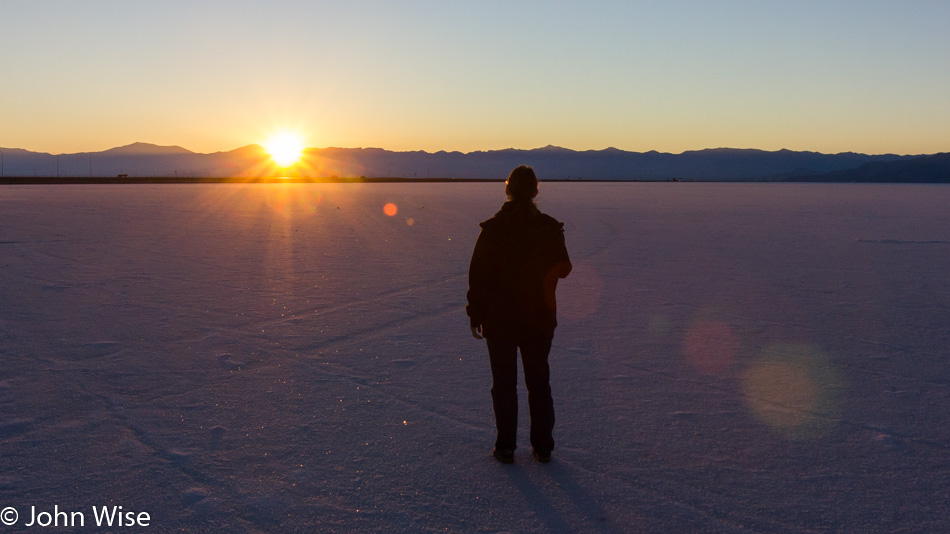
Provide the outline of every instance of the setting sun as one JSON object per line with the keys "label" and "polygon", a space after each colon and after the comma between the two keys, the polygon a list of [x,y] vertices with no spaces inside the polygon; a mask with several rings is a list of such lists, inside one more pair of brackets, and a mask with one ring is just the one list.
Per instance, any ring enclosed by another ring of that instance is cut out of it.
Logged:
{"label": "setting sun", "polygon": [[300,136],[290,133],[283,133],[272,136],[265,144],[264,147],[275,163],[280,167],[289,167],[297,163],[302,156],[305,148],[302,140]]}

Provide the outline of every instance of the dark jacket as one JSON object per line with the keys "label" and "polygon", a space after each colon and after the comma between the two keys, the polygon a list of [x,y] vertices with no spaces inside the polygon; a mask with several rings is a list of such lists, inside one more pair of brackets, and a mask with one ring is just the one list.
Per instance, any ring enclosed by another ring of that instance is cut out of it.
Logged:
{"label": "dark jacket", "polygon": [[467,313],[472,327],[482,326],[485,337],[505,336],[522,333],[552,335],[557,325],[555,291],[559,278],[564,278],[571,272],[572,266],[565,245],[562,223],[542,213],[532,203],[517,203],[508,201],[494,217],[480,224],[482,229],[476,243],[470,265]]}

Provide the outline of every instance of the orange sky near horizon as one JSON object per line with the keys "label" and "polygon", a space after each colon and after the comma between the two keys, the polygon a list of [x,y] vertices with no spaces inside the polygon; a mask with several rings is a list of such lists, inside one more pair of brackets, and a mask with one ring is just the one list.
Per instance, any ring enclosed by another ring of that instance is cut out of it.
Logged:
{"label": "orange sky near horizon", "polygon": [[407,6],[373,1],[330,5],[296,1],[191,4],[182,0],[145,5],[124,2],[52,3],[10,0],[0,21],[0,46],[12,53],[4,61],[0,105],[0,147],[57,153],[99,151],[136,142],[181,146],[202,153],[232,150],[253,143],[263,144],[274,132],[297,131],[306,147],[377,147],[391,150],[470,151],[555,145],[576,150],[615,148],[633,151],[679,152],[721,147],[844,152],[922,154],[950,151],[950,70],[941,67],[950,53],[950,33],[942,28],[950,16],[950,3],[917,1],[897,5],[889,2],[764,4],[759,2],[634,4],[608,1],[581,5],[528,2],[462,5],[422,1]]}

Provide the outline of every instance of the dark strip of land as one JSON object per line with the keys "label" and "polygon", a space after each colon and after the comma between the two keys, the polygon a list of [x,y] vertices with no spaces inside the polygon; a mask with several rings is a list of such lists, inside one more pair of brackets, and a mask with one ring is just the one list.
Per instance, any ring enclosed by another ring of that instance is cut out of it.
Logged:
{"label": "dark strip of land", "polygon": [[0,177],[0,184],[6,185],[83,184],[243,184],[266,183],[337,183],[408,182],[481,182],[504,181],[504,179],[476,179],[430,178],[423,179],[411,178],[327,178],[279,177],[128,177],[45,177],[41,176],[13,177]]}
{"label": "dark strip of land", "polygon": [[[389,177],[367,178],[363,177],[353,178],[312,178],[290,177],[178,177],[68,177],[18,176],[14,177],[0,177],[0,185],[73,185],[96,184],[243,184],[304,183],[459,183],[482,182],[504,182],[504,178],[492,179],[470,178],[409,178]],[[543,180],[547,182],[645,182],[649,180],[600,180],[585,179],[581,180]]]}

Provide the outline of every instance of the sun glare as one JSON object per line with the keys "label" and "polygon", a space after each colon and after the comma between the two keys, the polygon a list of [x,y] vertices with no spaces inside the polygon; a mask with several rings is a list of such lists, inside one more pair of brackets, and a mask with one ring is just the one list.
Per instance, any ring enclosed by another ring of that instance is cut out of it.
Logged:
{"label": "sun glare", "polygon": [[283,168],[292,166],[298,162],[302,156],[305,147],[300,136],[290,133],[282,133],[274,136],[269,139],[264,146],[271,158],[278,166]]}

